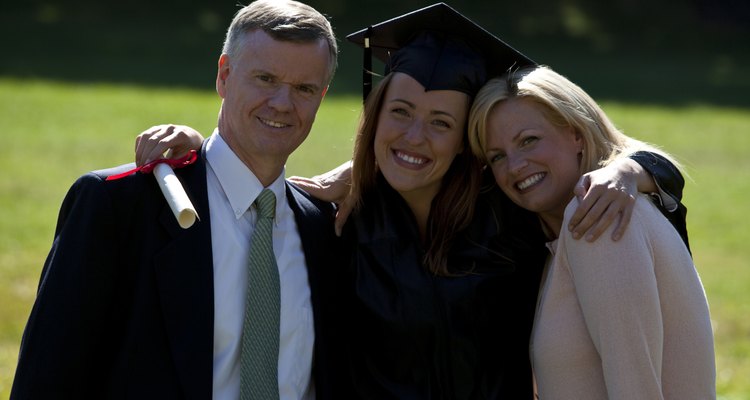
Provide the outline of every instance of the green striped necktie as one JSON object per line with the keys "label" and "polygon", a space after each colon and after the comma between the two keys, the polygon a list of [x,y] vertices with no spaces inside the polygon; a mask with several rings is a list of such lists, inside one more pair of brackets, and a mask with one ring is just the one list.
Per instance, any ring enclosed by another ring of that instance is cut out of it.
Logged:
{"label": "green striped necktie", "polygon": [[280,293],[279,274],[273,249],[272,232],[276,201],[274,193],[268,189],[264,189],[254,203],[257,209],[257,219],[251,245],[249,259],[247,291],[241,353],[241,400],[255,399],[262,400],[279,399],[278,372]]}

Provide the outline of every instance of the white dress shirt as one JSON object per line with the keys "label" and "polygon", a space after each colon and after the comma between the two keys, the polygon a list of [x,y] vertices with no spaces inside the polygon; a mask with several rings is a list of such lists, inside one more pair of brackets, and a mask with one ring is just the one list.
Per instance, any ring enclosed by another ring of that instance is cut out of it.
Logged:
{"label": "white dress shirt", "polygon": [[[240,347],[244,316],[249,248],[256,218],[256,211],[252,204],[263,189],[262,184],[229,147],[216,130],[208,140],[206,147],[208,193],[210,210],[214,276],[214,341],[213,396],[215,400],[239,400],[240,374]],[[279,271],[280,283],[280,342],[278,372],[280,399],[315,399],[311,374],[314,337],[313,317],[306,264],[294,215],[287,202],[284,171],[268,188],[274,192],[277,200],[273,232],[273,245]]]}

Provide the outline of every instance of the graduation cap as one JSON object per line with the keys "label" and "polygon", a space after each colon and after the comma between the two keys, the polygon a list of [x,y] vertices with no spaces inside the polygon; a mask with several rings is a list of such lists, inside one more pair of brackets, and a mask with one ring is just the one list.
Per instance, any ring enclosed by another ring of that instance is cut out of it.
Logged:
{"label": "graduation cap", "polygon": [[489,32],[444,3],[438,3],[385,21],[348,35],[347,39],[364,49],[363,93],[365,99],[372,88],[372,55],[386,64],[385,73],[394,72],[406,73],[418,81],[427,90],[456,90],[474,96],[486,81],[511,69],[535,64],[534,62]]}

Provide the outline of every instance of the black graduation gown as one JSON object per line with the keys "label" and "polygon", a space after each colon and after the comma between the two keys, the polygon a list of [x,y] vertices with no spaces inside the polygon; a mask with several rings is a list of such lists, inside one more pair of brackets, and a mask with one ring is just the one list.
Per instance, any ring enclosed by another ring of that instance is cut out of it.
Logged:
{"label": "black graduation gown", "polygon": [[541,273],[546,253],[537,217],[515,206],[496,189],[479,197],[474,224],[459,234],[449,258],[449,269],[456,275],[449,277],[437,276],[422,267],[423,250],[414,219],[406,204],[396,192],[389,188],[365,197],[363,207],[347,226],[345,236],[354,248],[349,269],[350,286],[348,350],[354,384],[360,398],[375,399],[532,399],[531,374],[528,353],[528,343]]}
{"label": "black graduation gown", "polygon": [[661,201],[655,201],[660,211],[670,222],[680,235],[689,251],[690,251],[689,240],[686,223],[687,208],[681,203],[683,189],[685,183],[684,178],[677,168],[665,158],[659,154],[643,151],[639,151],[629,156],[641,165],[645,170],[649,172],[654,179],[657,185],[670,197],[677,203],[677,209],[672,211],[665,210]]}

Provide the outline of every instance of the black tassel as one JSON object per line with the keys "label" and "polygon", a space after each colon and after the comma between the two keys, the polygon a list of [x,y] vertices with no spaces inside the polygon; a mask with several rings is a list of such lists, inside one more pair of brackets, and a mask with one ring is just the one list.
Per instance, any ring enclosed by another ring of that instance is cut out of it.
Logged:
{"label": "black tassel", "polygon": [[372,88],[372,50],[370,44],[370,38],[372,34],[372,28],[370,25],[367,29],[364,39],[364,46],[363,77],[363,102],[366,100]]}

